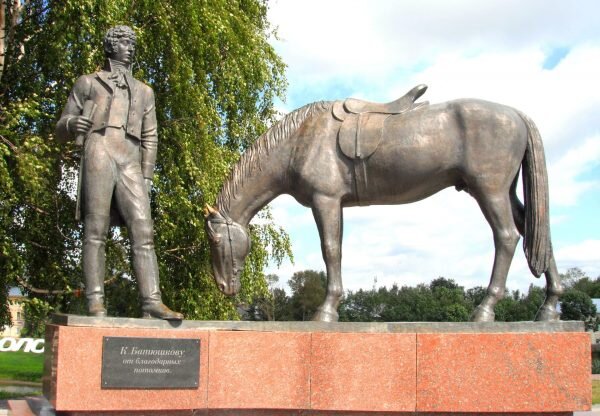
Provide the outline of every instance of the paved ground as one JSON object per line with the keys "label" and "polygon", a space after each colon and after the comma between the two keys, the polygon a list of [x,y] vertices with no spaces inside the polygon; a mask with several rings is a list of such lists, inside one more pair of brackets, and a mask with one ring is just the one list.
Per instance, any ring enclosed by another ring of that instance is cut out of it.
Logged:
{"label": "paved ground", "polygon": [[[600,405],[597,405],[593,406],[592,411],[584,412],[574,412],[573,415],[576,416],[600,416]],[[0,416],[9,416],[13,413],[8,410],[8,405],[6,400],[0,400]]]}
{"label": "paved ground", "polygon": [[600,405],[595,405],[594,407],[593,405],[592,411],[586,412],[574,412],[574,416],[600,416]]}

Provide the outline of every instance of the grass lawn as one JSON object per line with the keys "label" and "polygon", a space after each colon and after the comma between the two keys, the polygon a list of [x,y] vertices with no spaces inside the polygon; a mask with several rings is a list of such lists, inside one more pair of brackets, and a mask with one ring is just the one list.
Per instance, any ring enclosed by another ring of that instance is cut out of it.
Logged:
{"label": "grass lawn", "polygon": [[600,380],[592,380],[592,404],[600,404]]}
{"label": "grass lawn", "polygon": [[15,352],[0,352],[0,379],[33,382],[41,382],[43,368],[44,354],[27,353],[19,351]]}

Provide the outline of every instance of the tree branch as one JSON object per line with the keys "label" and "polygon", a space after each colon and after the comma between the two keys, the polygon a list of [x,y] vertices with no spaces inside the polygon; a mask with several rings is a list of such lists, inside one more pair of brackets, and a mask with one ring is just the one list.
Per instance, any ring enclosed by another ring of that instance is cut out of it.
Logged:
{"label": "tree branch", "polygon": [[46,211],[42,209],[37,206],[32,204],[29,202],[25,204],[35,211],[41,214],[48,215],[50,214]]}
{"label": "tree branch", "polygon": [[59,207],[58,206],[58,198],[59,197],[55,196],[55,203],[56,211],[55,209],[56,215],[56,227],[60,235],[66,240],[72,241],[73,242],[77,240],[72,238],[71,238],[65,235],[62,231],[60,227]]}
{"label": "tree branch", "polygon": [[172,254],[168,252],[165,252],[166,255],[177,259],[180,261],[184,261],[183,257]]}
{"label": "tree branch", "polygon": [[180,247],[173,248],[171,249],[163,250],[164,253],[169,253],[177,251],[195,249],[201,247],[197,245],[192,245],[194,246]]}
{"label": "tree branch", "polygon": [[35,247],[40,248],[46,250],[50,250],[51,248],[38,243],[31,240],[27,240],[28,242],[29,243]]}
{"label": "tree branch", "polygon": [[17,276],[16,278],[17,282],[29,291],[33,293],[54,295],[61,294],[67,292],[66,290],[54,290],[42,289],[36,288],[32,286],[23,279],[21,277]]}
{"label": "tree branch", "polygon": [[[29,291],[37,294],[56,295],[68,293],[72,293],[78,296],[82,293],[82,289],[71,289],[53,290],[43,289],[37,288],[31,285],[21,277],[17,276],[16,279],[18,283]],[[124,272],[119,272],[109,279],[104,281],[105,285],[111,284],[119,278],[124,276]]]}
{"label": "tree branch", "polygon": [[[16,145],[15,145],[4,136],[2,135],[0,135],[0,140],[1,140],[6,144],[7,144],[12,151],[16,154],[20,153],[19,152],[19,151]],[[1,80],[2,71],[0,68],[0,78]],[[1,68],[1,64],[0,62],[0,66]]]}

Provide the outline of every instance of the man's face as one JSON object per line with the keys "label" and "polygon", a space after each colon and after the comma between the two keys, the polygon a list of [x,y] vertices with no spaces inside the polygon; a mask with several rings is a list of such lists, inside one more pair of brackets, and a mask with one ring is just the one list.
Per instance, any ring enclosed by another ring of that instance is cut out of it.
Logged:
{"label": "man's face", "polygon": [[113,52],[110,58],[117,61],[122,62],[126,64],[130,64],[133,59],[135,51],[135,43],[131,39],[123,37],[119,39]]}

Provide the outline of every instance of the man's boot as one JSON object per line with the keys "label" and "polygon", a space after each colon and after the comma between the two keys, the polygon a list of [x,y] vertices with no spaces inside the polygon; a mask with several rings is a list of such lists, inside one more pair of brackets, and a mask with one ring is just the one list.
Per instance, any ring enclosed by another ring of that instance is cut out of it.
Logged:
{"label": "man's boot", "polygon": [[129,232],[131,237],[133,269],[137,280],[140,294],[142,301],[143,318],[155,318],[169,320],[183,320],[183,314],[171,310],[162,303],[159,282],[158,265],[154,248],[153,235],[153,224],[152,220],[133,220],[129,227]]}
{"label": "man's boot", "polygon": [[110,221],[108,216],[89,214],[84,218],[84,235],[82,259],[86,291],[86,296],[88,304],[88,312],[90,316],[101,317],[106,316],[106,310],[104,306],[104,286],[105,264],[106,255],[105,250],[105,243]]}

